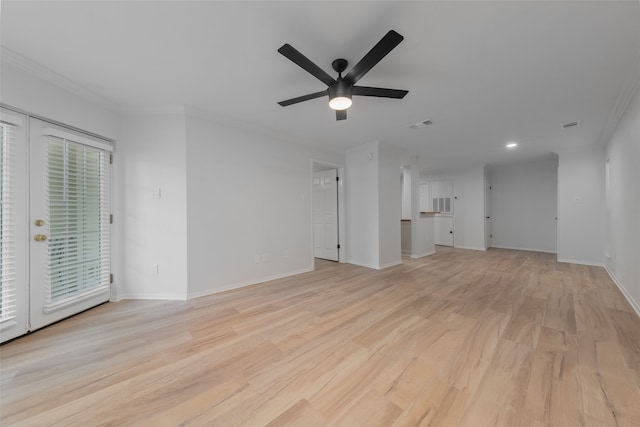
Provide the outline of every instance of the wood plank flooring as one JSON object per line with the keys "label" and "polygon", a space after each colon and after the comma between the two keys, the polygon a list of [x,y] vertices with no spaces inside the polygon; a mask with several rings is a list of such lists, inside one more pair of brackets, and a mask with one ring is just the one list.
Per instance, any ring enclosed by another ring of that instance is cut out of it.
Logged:
{"label": "wood plank flooring", "polygon": [[335,426],[640,426],[640,320],[602,268],[556,263],[553,254],[493,249],[485,252],[440,248],[436,254],[381,271],[318,260],[314,272],[184,302],[132,301],[109,303],[0,347],[1,379],[0,425],[15,426]]}

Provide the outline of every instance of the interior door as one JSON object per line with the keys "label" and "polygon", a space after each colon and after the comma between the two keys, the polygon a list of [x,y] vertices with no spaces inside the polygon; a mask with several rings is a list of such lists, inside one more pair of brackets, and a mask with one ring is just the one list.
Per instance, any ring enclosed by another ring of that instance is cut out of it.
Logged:
{"label": "interior door", "polygon": [[485,249],[492,247],[492,199],[491,194],[492,186],[490,181],[485,176]]}
{"label": "interior door", "polygon": [[87,309],[108,300],[110,296],[110,211],[109,203],[110,163],[110,145],[104,141],[35,119],[30,119],[30,190],[29,253],[30,289],[29,296],[30,330],[36,329]]}
{"label": "interior door", "polygon": [[27,235],[27,199],[28,189],[26,116],[1,107],[0,112],[0,342],[6,341],[26,333],[28,329],[27,280]]}
{"label": "interior door", "polygon": [[338,249],[338,191],[337,168],[314,173],[313,182],[313,203],[314,239],[314,257],[337,261],[339,260]]}

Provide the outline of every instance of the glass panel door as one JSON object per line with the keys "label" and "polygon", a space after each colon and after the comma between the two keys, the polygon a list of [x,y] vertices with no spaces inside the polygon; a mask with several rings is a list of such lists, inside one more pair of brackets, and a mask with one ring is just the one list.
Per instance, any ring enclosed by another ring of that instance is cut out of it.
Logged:
{"label": "glass panel door", "polygon": [[26,241],[27,217],[27,163],[26,116],[1,108],[0,113],[0,343],[24,334],[27,330],[27,245]]}
{"label": "glass panel door", "polygon": [[110,229],[109,212],[110,152],[100,148],[100,142],[94,143],[85,136],[75,134],[42,121],[32,119],[30,127],[31,197],[30,205],[31,217],[31,268],[30,311],[31,329],[36,329],[109,300],[110,282]]}

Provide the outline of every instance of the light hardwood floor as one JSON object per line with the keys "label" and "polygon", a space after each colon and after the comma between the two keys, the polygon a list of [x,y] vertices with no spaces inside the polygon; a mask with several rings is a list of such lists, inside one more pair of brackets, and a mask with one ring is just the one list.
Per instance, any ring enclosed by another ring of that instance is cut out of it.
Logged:
{"label": "light hardwood floor", "polygon": [[106,304],[1,347],[1,424],[37,426],[149,425],[276,426],[640,426],[640,320],[602,268],[556,263],[552,254],[492,249],[482,252],[442,248],[434,255],[381,271],[319,260],[315,272],[184,302],[130,301]]}

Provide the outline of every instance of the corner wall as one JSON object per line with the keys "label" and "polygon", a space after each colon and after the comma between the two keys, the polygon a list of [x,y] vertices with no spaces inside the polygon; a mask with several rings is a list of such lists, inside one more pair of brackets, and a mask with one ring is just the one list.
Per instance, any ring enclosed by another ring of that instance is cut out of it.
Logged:
{"label": "corner wall", "polygon": [[188,294],[190,298],[313,270],[311,175],[311,159],[336,164],[344,164],[342,156],[334,152],[308,147],[240,127],[219,123],[202,115],[188,112],[186,122],[186,173]]}
{"label": "corner wall", "polygon": [[600,266],[604,265],[603,249],[604,245],[604,223],[605,201],[604,183],[605,179],[604,170],[604,150],[601,146],[582,151],[559,153],[558,182],[558,195],[557,260],[563,262]]}
{"label": "corner wall", "polygon": [[607,145],[605,155],[609,161],[610,169],[609,183],[607,193],[609,211],[605,216],[605,236],[607,257],[605,259],[605,267],[632,305],[638,315],[640,315],[640,88],[635,93]]}

